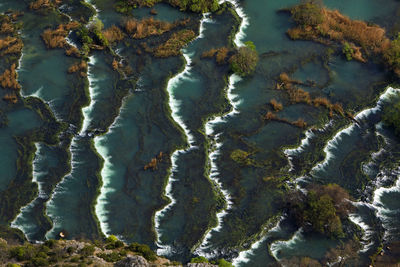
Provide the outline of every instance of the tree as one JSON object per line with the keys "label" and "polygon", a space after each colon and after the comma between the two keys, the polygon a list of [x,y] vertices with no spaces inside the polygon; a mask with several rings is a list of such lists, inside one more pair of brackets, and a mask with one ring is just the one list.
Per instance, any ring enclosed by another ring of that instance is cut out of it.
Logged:
{"label": "tree", "polygon": [[300,25],[307,26],[315,26],[322,23],[323,21],[322,8],[320,2],[321,1],[302,1],[304,2],[292,8],[291,11],[292,17],[294,21]]}
{"label": "tree", "polygon": [[338,238],[343,237],[344,233],[343,232],[341,219],[346,218],[353,207],[349,201],[350,195],[342,188],[335,184],[330,184],[326,185],[315,185],[308,188],[307,194],[298,191],[294,192],[288,196],[288,213],[296,222],[298,226],[303,227],[305,231],[308,231],[323,234],[331,238]]}
{"label": "tree", "polygon": [[247,41],[246,46],[239,47],[235,54],[231,57],[230,62],[232,71],[236,73],[241,76],[245,76],[249,75],[253,72],[254,72],[257,65],[259,59],[258,54],[253,43],[252,42],[248,42]]}
{"label": "tree", "polygon": [[400,33],[399,33],[397,38],[391,42],[390,47],[385,51],[384,52],[384,58],[387,62],[400,77]]}
{"label": "tree", "polygon": [[389,104],[385,105],[385,106],[383,110],[382,120],[386,126],[387,126],[394,129],[395,134],[400,137],[400,95],[395,95],[390,98],[390,100]]}

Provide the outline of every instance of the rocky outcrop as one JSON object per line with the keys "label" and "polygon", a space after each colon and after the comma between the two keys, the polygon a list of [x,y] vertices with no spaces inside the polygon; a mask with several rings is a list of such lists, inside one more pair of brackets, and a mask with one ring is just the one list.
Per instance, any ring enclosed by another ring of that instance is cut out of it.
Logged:
{"label": "rocky outcrop", "polygon": [[141,256],[137,256],[129,256],[122,260],[114,264],[116,265],[113,266],[120,267],[148,267],[150,266],[146,259]]}
{"label": "rocky outcrop", "polygon": [[214,265],[209,263],[188,263],[187,267],[218,267],[218,265]]}

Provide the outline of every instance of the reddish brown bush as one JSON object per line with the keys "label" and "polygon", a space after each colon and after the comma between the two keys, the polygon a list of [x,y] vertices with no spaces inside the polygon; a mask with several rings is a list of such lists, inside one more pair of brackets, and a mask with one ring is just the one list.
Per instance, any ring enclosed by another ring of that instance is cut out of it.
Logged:
{"label": "reddish brown bush", "polygon": [[275,111],[279,111],[283,109],[283,105],[275,100],[276,99],[272,99],[270,102],[270,103],[272,107]]}
{"label": "reddish brown bush", "polygon": [[7,88],[12,89],[19,90],[21,87],[17,80],[16,66],[14,62],[8,71],[8,68],[0,77],[0,82],[1,86],[5,89]]}
{"label": "reddish brown bush", "polygon": [[110,43],[118,42],[124,39],[125,35],[124,34],[119,27],[118,27],[114,25],[109,28],[103,31],[103,35],[107,40]]}
{"label": "reddish brown bush", "polygon": [[15,93],[8,93],[4,95],[3,98],[4,101],[15,104],[16,103],[18,102],[18,99]]}
{"label": "reddish brown bush", "polygon": [[[69,67],[68,72],[69,74],[75,73],[79,71],[81,76],[86,76],[87,68],[87,62],[82,60],[82,61],[73,65]],[[85,74],[82,74],[83,73]]]}
{"label": "reddish brown bush", "polygon": [[171,35],[171,37],[163,44],[156,48],[154,52],[154,56],[159,57],[163,57],[176,56],[180,54],[180,50],[189,42],[195,37],[195,33],[191,30],[184,29]]}

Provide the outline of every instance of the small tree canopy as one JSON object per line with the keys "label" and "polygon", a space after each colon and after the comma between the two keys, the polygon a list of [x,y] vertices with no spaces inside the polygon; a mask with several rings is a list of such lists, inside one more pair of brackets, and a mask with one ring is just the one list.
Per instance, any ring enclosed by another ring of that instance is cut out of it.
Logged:
{"label": "small tree canopy", "polygon": [[232,71],[236,73],[241,76],[246,76],[254,72],[257,65],[259,59],[255,46],[252,42],[246,42],[246,46],[238,47],[240,48],[236,51],[235,55],[232,56],[230,60],[231,66]]}

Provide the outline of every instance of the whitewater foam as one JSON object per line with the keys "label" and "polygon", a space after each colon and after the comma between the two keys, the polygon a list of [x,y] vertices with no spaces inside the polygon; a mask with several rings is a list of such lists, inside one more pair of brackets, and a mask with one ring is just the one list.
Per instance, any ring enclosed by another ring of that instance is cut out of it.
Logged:
{"label": "whitewater foam", "polygon": [[357,122],[360,122],[367,119],[370,115],[375,114],[381,110],[385,101],[392,95],[399,91],[399,89],[393,89],[392,87],[388,87],[380,96],[377,102],[376,106],[362,110],[353,118],[356,122],[354,122],[349,126],[336,133],[334,137],[330,140],[327,143],[323,150],[326,155],[324,161],[318,164],[313,168],[311,172],[313,173],[324,170],[330,162],[334,157],[333,151],[337,149],[340,142],[345,135],[351,135],[357,127],[360,127]]}
{"label": "whitewater foam", "polygon": [[[220,153],[220,149],[223,144],[220,140],[220,133],[214,136],[213,140],[215,144],[208,156],[211,167],[209,177],[215,183],[219,190],[223,195],[226,202],[226,207],[217,214],[217,225],[206,233],[202,241],[199,246],[195,251],[196,254],[210,257],[209,253],[205,251],[211,247],[210,241],[213,233],[221,231],[222,227],[223,219],[226,216],[233,205],[232,199],[227,189],[224,189],[219,177],[219,172],[217,164],[217,160]],[[228,83],[227,98],[231,106],[231,111],[225,115],[216,117],[208,121],[205,126],[206,135],[211,136],[214,132],[215,125],[226,122],[226,119],[240,113],[238,108],[242,101],[237,94],[234,94],[235,84],[241,80],[240,76],[236,74],[232,74],[229,78]],[[236,1],[226,0],[234,5],[236,12],[242,20],[238,32],[235,36],[235,40],[234,41],[236,46],[240,46],[244,45],[242,40],[246,37],[244,31],[249,25],[248,19],[243,10]]]}
{"label": "whitewater foam", "polygon": [[[362,247],[360,250],[361,253],[367,252],[374,244],[374,242],[372,238],[374,233],[373,227],[372,227],[366,223],[360,215],[356,213],[351,213],[353,214],[349,214],[349,218],[352,222],[360,227],[363,231],[363,235],[361,241]],[[353,205],[358,206],[360,206],[364,204],[363,202],[353,202]]]}
{"label": "whitewater foam", "polygon": [[235,266],[239,266],[242,264],[248,263],[251,259],[251,256],[254,256],[255,250],[259,249],[259,248],[263,242],[265,242],[270,235],[270,234],[275,233],[281,231],[281,227],[280,224],[284,218],[285,217],[281,217],[274,227],[269,230],[266,234],[262,236],[263,237],[251,245],[251,247],[247,250],[241,251],[237,257],[233,259],[232,264]]}
{"label": "whitewater foam", "polygon": [[76,153],[79,151],[77,141],[79,137],[75,136],[71,141],[70,150],[71,160],[70,158],[71,165],[71,169],[69,173],[65,175],[62,179],[56,186],[54,189],[50,199],[46,204],[46,212],[47,216],[51,219],[53,223],[52,227],[45,235],[46,239],[52,238],[54,230],[59,221],[59,217],[56,214],[57,208],[54,202],[55,197],[59,194],[65,193],[67,189],[62,185],[70,179],[72,179],[77,167],[80,163],[76,159]]}
{"label": "whitewater foam", "polygon": [[11,227],[20,229],[24,234],[29,241],[34,241],[29,239],[29,233],[34,229],[35,225],[29,222],[29,220],[25,220],[24,214],[33,208],[35,203],[39,199],[44,199],[48,197],[44,192],[42,182],[39,181],[38,177],[48,174],[40,169],[40,161],[42,160],[41,153],[41,144],[35,143],[36,150],[33,162],[32,175],[32,182],[38,184],[38,194],[36,198],[35,198],[29,203],[25,206],[21,208],[19,213],[15,219],[11,223]]}
{"label": "whitewater foam", "polygon": [[111,187],[111,181],[114,174],[114,169],[113,165],[111,161],[112,157],[108,148],[105,143],[109,134],[113,133],[114,129],[119,126],[119,121],[122,115],[125,110],[125,105],[126,101],[123,99],[119,115],[115,118],[113,123],[110,126],[108,131],[105,135],[99,136],[94,137],[94,145],[97,152],[104,160],[103,166],[101,170],[102,185],[100,189],[100,193],[97,199],[95,207],[95,212],[100,224],[100,228],[103,234],[107,236],[111,234],[111,230],[108,221],[108,213],[106,207],[108,203],[107,195],[111,193],[116,191]]}
{"label": "whitewater foam", "polygon": [[298,242],[303,240],[302,228],[299,228],[294,234],[291,239],[284,241],[280,240],[280,241],[273,242],[270,246],[270,251],[272,256],[279,262],[280,259],[279,259],[278,255],[280,250],[287,248],[293,248],[296,244]]}
{"label": "whitewater foam", "polygon": [[89,93],[90,104],[82,109],[83,115],[84,118],[82,127],[80,132],[79,135],[84,136],[85,132],[87,131],[89,126],[92,119],[91,114],[92,116],[93,109],[96,102],[96,96],[98,96],[100,92],[99,91],[99,86],[96,86],[96,84],[97,80],[92,72],[93,67],[96,63],[97,61],[94,55],[89,57],[88,67],[88,71],[89,89],[88,87]]}
{"label": "whitewater foam", "polygon": [[[158,247],[157,253],[160,255],[168,255],[174,249],[169,245],[163,245],[161,239],[162,234],[160,230],[160,223],[161,219],[166,212],[171,209],[176,202],[176,200],[173,196],[172,191],[172,183],[178,180],[174,177],[178,167],[177,162],[178,156],[198,148],[195,146],[196,140],[183,120],[182,116],[179,114],[181,103],[175,96],[174,91],[183,80],[192,80],[191,74],[192,64],[192,58],[193,54],[189,54],[186,49],[182,49],[183,57],[185,58],[186,64],[184,70],[168,80],[167,90],[169,97],[169,104],[171,111],[171,115],[173,119],[183,130],[187,139],[189,146],[184,149],[174,151],[171,156],[171,168],[167,183],[165,190],[165,195],[171,202],[163,208],[155,213],[154,220],[154,227],[157,235],[157,239],[156,243]],[[191,42],[204,37],[204,23],[211,23],[212,21],[209,17],[209,13],[205,13],[200,21],[199,36]]]}

